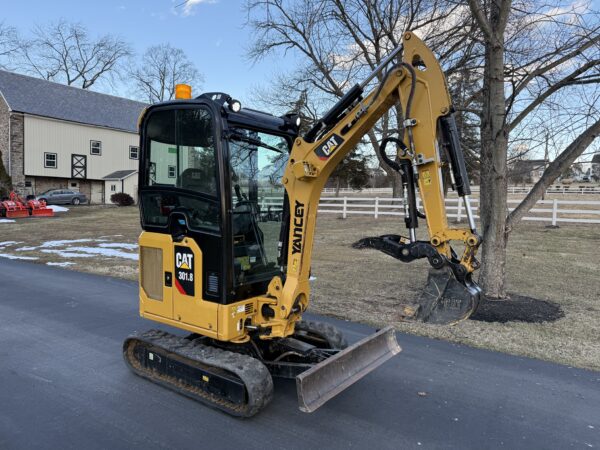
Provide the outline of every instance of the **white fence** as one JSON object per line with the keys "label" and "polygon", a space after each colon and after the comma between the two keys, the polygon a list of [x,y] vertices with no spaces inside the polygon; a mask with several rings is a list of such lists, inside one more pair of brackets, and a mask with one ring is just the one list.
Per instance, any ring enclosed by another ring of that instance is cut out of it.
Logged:
{"label": "white fence", "polygon": [[[572,184],[574,185],[557,185],[549,187],[546,192],[548,194],[600,194],[600,186],[588,185],[590,186],[578,185]],[[343,194],[392,194],[392,188],[366,188],[360,191],[356,191],[349,188],[341,188],[339,192]],[[508,194],[528,194],[532,188],[532,186],[508,186]],[[335,194],[336,189],[332,188],[323,188],[323,194]],[[479,186],[471,186],[473,193],[479,193]]]}
{"label": "white fence", "polygon": [[[549,222],[554,225],[560,222],[571,223],[581,223],[600,224],[600,201],[570,200],[539,200],[522,220]],[[404,216],[402,199],[371,197],[322,197],[317,212],[339,214],[345,219],[350,215],[369,215],[375,218],[382,216]],[[447,216],[460,222],[466,218],[462,199],[456,198],[446,198],[446,205]],[[478,218],[478,199],[472,198],[471,203],[475,218]],[[513,211],[513,207],[519,204],[521,200],[509,200],[509,210]],[[418,198],[418,206],[421,210],[420,200]]]}
{"label": "white fence", "polygon": [[[600,224],[600,201],[574,200],[554,200],[539,200],[522,220],[548,222],[554,225],[560,223],[577,223]],[[327,214],[340,214],[344,219],[351,215],[365,215],[372,216],[376,219],[380,216],[404,216],[403,200],[399,198],[377,197],[322,197],[317,212]],[[453,218],[460,222],[466,219],[465,211],[462,199],[456,198],[446,198],[446,210],[448,218]],[[262,214],[277,214],[282,210],[281,197],[263,197],[260,202]],[[474,215],[478,219],[478,198],[471,198],[471,204]],[[508,200],[510,212],[521,200]],[[422,210],[420,199],[417,197],[417,207]]]}

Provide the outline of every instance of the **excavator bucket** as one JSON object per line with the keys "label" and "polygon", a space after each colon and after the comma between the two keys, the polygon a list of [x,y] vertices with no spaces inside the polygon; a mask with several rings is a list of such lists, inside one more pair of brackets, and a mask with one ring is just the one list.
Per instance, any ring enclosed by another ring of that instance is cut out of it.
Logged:
{"label": "excavator bucket", "polygon": [[450,268],[446,267],[441,269],[430,269],[426,286],[419,297],[417,307],[408,316],[412,315],[414,319],[424,322],[438,324],[451,324],[467,319],[478,307],[481,290],[478,285],[472,282],[469,275],[464,283],[459,282]]}
{"label": "excavator bucket", "polygon": [[300,410],[304,412],[313,412],[329,400],[401,351],[401,349],[396,340],[394,329],[389,326],[375,333],[350,346],[306,371],[296,377],[297,392]]}

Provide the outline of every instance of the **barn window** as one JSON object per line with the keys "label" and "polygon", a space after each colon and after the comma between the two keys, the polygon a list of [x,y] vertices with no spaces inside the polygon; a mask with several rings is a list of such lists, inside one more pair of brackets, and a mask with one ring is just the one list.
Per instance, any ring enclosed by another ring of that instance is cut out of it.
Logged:
{"label": "barn window", "polygon": [[100,141],[92,141],[94,140],[90,141],[90,154],[93,155],[101,155],[102,151],[102,142]]}
{"label": "barn window", "polygon": [[172,165],[169,165],[168,168],[168,177],[171,178],[176,178],[176,166]]}
{"label": "barn window", "polygon": [[129,149],[129,155],[130,159],[132,159],[137,160],[139,157],[139,148],[136,146],[130,146]]}
{"label": "barn window", "polygon": [[116,190],[116,186],[117,185],[113,184],[111,186],[111,192],[115,192]]}
{"label": "barn window", "polygon": [[45,152],[44,155],[44,167],[47,168],[51,168],[56,169],[57,167],[57,154],[55,153],[51,153]]}

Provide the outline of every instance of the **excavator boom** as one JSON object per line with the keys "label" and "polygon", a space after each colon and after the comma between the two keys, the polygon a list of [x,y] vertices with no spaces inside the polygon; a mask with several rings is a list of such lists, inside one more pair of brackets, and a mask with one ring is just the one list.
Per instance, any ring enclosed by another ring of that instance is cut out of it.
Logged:
{"label": "excavator boom", "polygon": [[[391,167],[401,173],[404,183],[406,218],[409,236],[386,235],[372,241],[372,246],[404,262],[426,257],[432,266],[428,284],[419,302],[401,312],[401,316],[439,323],[453,323],[467,318],[477,307],[480,292],[470,275],[479,266],[475,256],[481,240],[476,231],[469,198],[470,188],[444,75],[433,53],[413,33],[404,34],[402,63],[394,64],[384,73],[383,68],[369,78],[379,76],[380,82],[371,93],[363,97],[364,83],[353,88],[302,138],[296,139],[283,179],[289,199],[293,224],[290,228],[286,280],[278,299],[283,311],[304,311],[308,305],[310,265],[319,199],[325,183],[334,169],[383,115],[399,103],[404,113],[404,136],[393,139],[397,146],[396,151],[390,158],[384,150],[391,139],[384,139],[379,150]],[[446,214],[442,175],[442,150],[446,152],[456,192],[464,203],[469,227],[451,227]],[[429,241],[417,241],[415,231],[418,225],[418,215],[426,218]],[[271,323],[275,334],[280,319],[282,336],[288,320],[288,313],[276,314]],[[453,240],[460,242],[466,248],[459,259],[450,245]],[[415,199],[417,186],[425,214],[418,211]]]}

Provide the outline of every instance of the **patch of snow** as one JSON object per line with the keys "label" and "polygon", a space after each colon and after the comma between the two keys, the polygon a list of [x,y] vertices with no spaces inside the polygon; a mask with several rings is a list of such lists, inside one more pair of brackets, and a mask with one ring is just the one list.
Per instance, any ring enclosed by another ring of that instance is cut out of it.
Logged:
{"label": "patch of snow", "polygon": [[8,219],[0,219],[0,223],[14,223],[15,221],[16,220]]}
{"label": "patch of snow", "polygon": [[23,242],[13,241],[3,241],[5,242],[0,242],[0,247],[4,247],[19,244]]}
{"label": "patch of snow", "polygon": [[138,253],[128,253],[121,251],[109,248],[91,247],[69,247],[65,250],[73,252],[80,252],[95,255],[110,257],[117,257],[121,258],[134,260],[138,260]]}
{"label": "patch of snow", "polygon": [[45,253],[57,254],[58,255],[65,258],[89,258],[94,256],[93,254],[85,253],[77,253],[64,250],[52,249],[42,249],[41,251]]}
{"label": "patch of snow", "polygon": [[59,247],[66,246],[72,244],[92,242],[102,242],[105,240],[97,239],[74,239],[72,240],[63,240],[47,241],[39,246],[23,247],[16,250],[19,251],[31,251],[39,249],[43,249]]}
{"label": "patch of snow", "polygon": [[55,205],[47,205],[47,208],[51,209],[55,212],[65,212],[69,211],[69,209],[61,206]]}
{"label": "patch of snow", "polygon": [[40,259],[37,257],[19,256],[15,255],[7,254],[0,254],[0,257],[13,260],[35,260]]}
{"label": "patch of snow", "polygon": [[63,249],[55,249],[51,248],[41,249],[42,252],[47,253],[55,254],[65,258],[88,258],[96,256],[115,257],[133,260],[138,260],[138,254],[120,251],[115,249],[95,247],[74,246],[70,246]]}
{"label": "patch of snow", "polygon": [[93,239],[84,238],[84,239],[61,240],[49,241],[44,242],[40,247],[41,248],[50,248],[64,246],[76,243],[92,242],[97,240]]}
{"label": "patch of snow", "polygon": [[135,250],[138,248],[138,244],[121,243],[103,243],[99,244],[99,247],[106,248],[113,248],[122,249]]}
{"label": "patch of snow", "polygon": [[67,267],[75,264],[72,262],[47,262],[46,265],[50,266]]}

